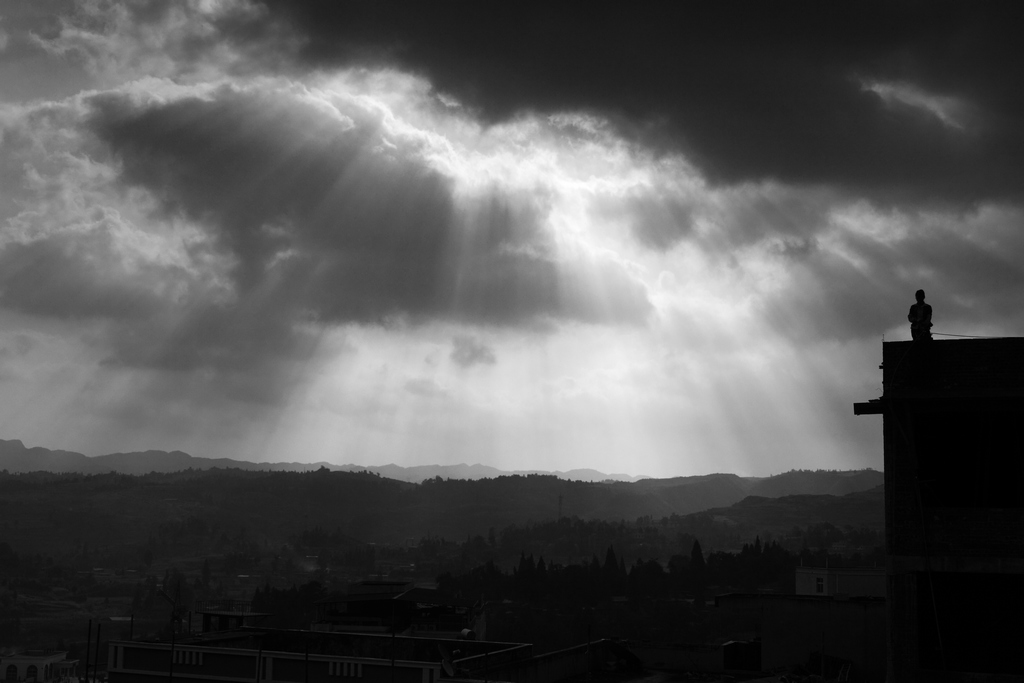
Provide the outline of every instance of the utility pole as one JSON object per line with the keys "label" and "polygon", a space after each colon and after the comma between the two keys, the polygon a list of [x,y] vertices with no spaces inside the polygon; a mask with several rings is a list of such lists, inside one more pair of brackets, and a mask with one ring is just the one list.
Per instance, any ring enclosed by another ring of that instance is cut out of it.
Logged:
{"label": "utility pole", "polygon": [[84,674],[86,683],[88,683],[89,675],[89,661],[92,644],[92,620],[90,619],[88,624],[87,641],[87,645],[85,651],[85,655]]}
{"label": "utility pole", "polygon": [[169,673],[168,683],[173,683],[173,676],[174,660],[176,640],[176,624],[180,622],[180,617],[178,604],[180,599],[180,577],[176,586],[174,599],[172,599],[162,590],[158,591],[159,596],[172,605],[172,607],[170,627],[171,625],[171,637],[170,660],[168,673]]}
{"label": "utility pole", "polygon": [[169,674],[168,683],[173,683],[173,669],[174,665],[175,645],[175,634],[172,620],[171,646],[170,651]]}
{"label": "utility pole", "polygon": [[98,668],[100,645],[101,628],[102,624],[98,623],[97,625],[96,634],[95,653],[93,665],[94,671],[94,680],[98,679]]}
{"label": "utility pole", "polygon": [[256,663],[256,668],[255,683],[260,683],[262,670],[262,664],[263,640],[261,636],[259,647]]}
{"label": "utility pole", "polygon": [[395,640],[396,636],[395,615],[395,598],[392,596],[391,603],[391,627],[392,631],[391,646],[391,683],[395,683]]}

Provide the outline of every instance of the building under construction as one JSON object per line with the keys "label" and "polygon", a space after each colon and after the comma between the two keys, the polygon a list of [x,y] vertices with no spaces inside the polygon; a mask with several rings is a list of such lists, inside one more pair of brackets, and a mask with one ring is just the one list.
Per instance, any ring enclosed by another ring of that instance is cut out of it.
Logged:
{"label": "building under construction", "polygon": [[883,415],[887,569],[888,683],[924,681],[1024,681],[1024,659],[1020,654],[1021,620],[1024,616],[1024,490],[1024,338],[921,340],[883,343],[883,395],[879,398],[855,405],[855,413]]}

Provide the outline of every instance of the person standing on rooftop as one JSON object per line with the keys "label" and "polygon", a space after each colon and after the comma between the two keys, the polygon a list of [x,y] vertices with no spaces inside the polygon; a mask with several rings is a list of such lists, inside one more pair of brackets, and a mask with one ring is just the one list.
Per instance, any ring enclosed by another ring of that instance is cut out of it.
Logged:
{"label": "person standing on rooftop", "polygon": [[930,329],[932,326],[932,308],[929,304],[925,303],[925,293],[923,289],[919,289],[915,294],[916,302],[910,309],[908,316],[908,320],[910,321],[913,340],[931,340],[931,335]]}

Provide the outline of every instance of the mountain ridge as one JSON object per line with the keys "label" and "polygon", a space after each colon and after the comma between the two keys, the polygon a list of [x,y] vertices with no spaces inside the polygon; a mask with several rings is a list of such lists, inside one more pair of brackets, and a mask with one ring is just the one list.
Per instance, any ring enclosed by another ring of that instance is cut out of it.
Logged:
{"label": "mountain ridge", "polygon": [[114,472],[126,474],[170,473],[190,469],[234,468],[246,470],[283,471],[313,471],[325,468],[331,471],[370,472],[396,480],[417,483],[436,477],[473,480],[518,474],[550,474],[563,479],[595,482],[608,480],[632,482],[650,478],[643,475],[635,476],[622,473],[609,474],[586,468],[561,471],[523,470],[507,471],[481,464],[429,465],[405,467],[391,463],[379,466],[348,463],[339,465],[323,461],[307,463],[289,461],[264,463],[226,458],[210,458],[191,455],[180,450],[168,451],[155,450],[87,456],[78,452],[63,450],[53,450],[38,446],[28,447],[19,439],[0,440],[0,469],[13,473],[24,473],[38,471],[95,474]]}
{"label": "mountain ridge", "polygon": [[73,451],[48,449],[40,446],[27,447],[18,439],[0,440],[0,469],[16,474],[40,471],[58,473],[101,474],[113,472],[132,475],[181,472],[186,470],[235,469],[255,471],[285,471],[306,472],[324,469],[334,472],[368,472],[399,481],[418,484],[434,478],[476,480],[506,476],[550,475],[566,481],[625,483],[636,484],[656,495],[664,494],[664,489],[676,489],[676,493],[686,491],[698,496],[708,496],[711,490],[718,491],[709,507],[731,498],[737,501],[747,494],[774,497],[803,493],[842,495],[874,486],[881,473],[874,470],[834,471],[827,485],[823,484],[819,471],[814,478],[807,476],[811,471],[796,470],[767,477],[743,477],[730,473],[714,473],[658,479],[644,475],[608,474],[587,467],[564,471],[518,470],[507,471],[481,464],[473,464],[401,466],[393,463],[382,465],[335,464],[323,461],[308,463],[285,461],[262,463],[237,459],[194,456],[179,450],[170,451],[150,450],[89,456]]}

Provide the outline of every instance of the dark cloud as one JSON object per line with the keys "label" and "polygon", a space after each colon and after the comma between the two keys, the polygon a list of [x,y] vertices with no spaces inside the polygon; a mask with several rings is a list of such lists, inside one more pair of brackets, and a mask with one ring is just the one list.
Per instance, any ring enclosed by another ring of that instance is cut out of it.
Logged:
{"label": "dark cloud", "polygon": [[[426,75],[438,90],[455,94],[489,120],[498,122],[522,111],[590,110],[612,118],[622,131],[655,147],[685,151],[714,183],[769,179],[798,184],[832,183],[886,201],[974,202],[988,198],[1020,197],[1024,182],[1024,104],[1017,85],[1024,80],[1024,49],[1016,31],[1024,8],[1013,3],[854,4],[842,5],[807,2],[630,4],[603,2],[585,4],[517,3],[510,4],[373,2],[337,3],[314,0],[261,0],[270,11],[266,21],[289,24],[302,41],[299,56],[307,65],[390,64]],[[885,99],[868,86],[875,82],[909,84],[931,95],[956,99],[972,112],[962,129],[950,125],[928,108]]]}
{"label": "dark cloud", "polygon": [[85,319],[99,317],[120,320],[133,320],[147,317],[166,303],[159,290],[189,279],[179,267],[151,264],[140,270],[127,267],[110,231],[101,228],[88,231],[56,234],[24,243],[12,242],[0,250],[0,302],[6,308],[48,317]]}
{"label": "dark cloud", "polygon": [[453,339],[450,357],[456,364],[464,368],[479,364],[492,365],[496,363],[496,357],[493,349],[474,337],[464,336],[458,336]]}

